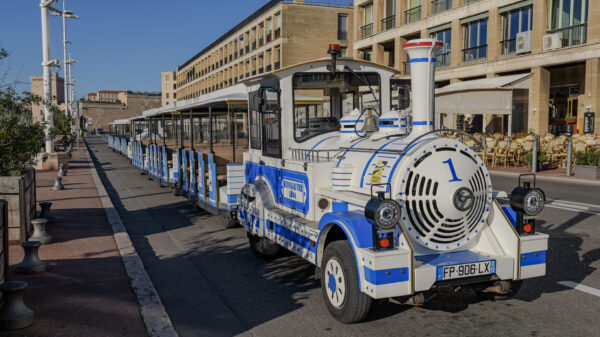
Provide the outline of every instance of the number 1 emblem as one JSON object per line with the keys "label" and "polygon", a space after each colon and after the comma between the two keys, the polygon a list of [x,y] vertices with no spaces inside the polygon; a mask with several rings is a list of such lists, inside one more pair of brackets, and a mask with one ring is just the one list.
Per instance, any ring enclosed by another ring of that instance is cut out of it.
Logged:
{"label": "number 1 emblem", "polygon": [[447,159],[449,160],[443,162],[444,164],[448,164],[449,167],[451,172],[452,178],[453,179],[448,181],[450,182],[454,182],[463,181],[457,177],[455,169],[452,162],[451,158]]}

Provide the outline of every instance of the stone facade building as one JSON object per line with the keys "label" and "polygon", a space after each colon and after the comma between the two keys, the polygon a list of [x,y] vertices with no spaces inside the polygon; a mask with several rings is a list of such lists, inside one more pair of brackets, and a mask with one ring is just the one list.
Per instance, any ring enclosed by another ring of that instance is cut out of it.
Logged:
{"label": "stone facade building", "polygon": [[203,50],[178,67],[176,75],[177,100],[191,99],[210,92],[235,85],[239,80],[301,62],[327,56],[328,44],[340,44],[343,54],[352,50],[353,9],[351,5],[338,6],[306,4],[301,0],[286,2],[279,0],[272,0],[237,25]]}
{"label": "stone facade building", "polygon": [[[58,107],[61,111],[65,111],[64,96],[64,79],[56,73],[51,73],[51,86],[52,104]],[[44,97],[43,76],[30,76],[31,89],[31,93],[42,98]],[[41,122],[45,121],[44,112],[44,104],[42,102],[38,103],[32,104],[32,120],[35,122]]]}
{"label": "stone facade building", "polygon": [[161,72],[161,102],[162,106],[164,106],[175,102],[177,97],[176,90],[176,72],[172,71]]}
{"label": "stone facade building", "polygon": [[[523,122],[518,133],[533,130],[538,134],[570,132],[582,132],[585,112],[595,112],[595,133],[600,133],[600,22],[591,19],[600,16],[600,8],[594,0],[360,0],[355,0],[354,15],[354,57],[392,66],[408,78],[410,63],[401,45],[412,39],[434,37],[443,42],[443,48],[437,56],[436,86],[441,87],[462,81],[520,74],[531,74],[528,84],[528,96],[525,103],[513,109],[512,115],[521,114]],[[506,117],[495,117],[501,119],[495,123],[488,118],[483,123],[506,125]],[[460,120],[455,116],[454,123]]]}
{"label": "stone facade building", "polygon": [[[141,115],[143,111],[159,107],[161,106],[161,97],[157,95],[127,94],[126,100],[120,104],[101,102],[95,102],[83,101],[81,110],[82,120],[86,123],[83,127],[91,131],[96,129],[96,127],[108,130],[108,123],[118,119],[123,119],[136,116]],[[87,120],[91,121],[91,125],[87,125]]]}

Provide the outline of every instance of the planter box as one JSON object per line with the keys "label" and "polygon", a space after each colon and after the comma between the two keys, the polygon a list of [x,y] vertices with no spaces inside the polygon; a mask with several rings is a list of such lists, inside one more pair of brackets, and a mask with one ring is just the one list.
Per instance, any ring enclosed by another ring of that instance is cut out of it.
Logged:
{"label": "planter box", "polygon": [[575,164],[574,169],[575,176],[580,178],[587,179],[595,180],[600,179],[600,167],[598,166],[592,166],[576,165]]}
{"label": "planter box", "polygon": [[36,212],[36,193],[35,170],[32,168],[27,168],[24,174],[20,176],[10,177],[0,177],[0,199],[5,199],[8,203],[8,239],[10,244],[18,244],[26,240],[33,233],[33,228],[30,221],[35,218]]}

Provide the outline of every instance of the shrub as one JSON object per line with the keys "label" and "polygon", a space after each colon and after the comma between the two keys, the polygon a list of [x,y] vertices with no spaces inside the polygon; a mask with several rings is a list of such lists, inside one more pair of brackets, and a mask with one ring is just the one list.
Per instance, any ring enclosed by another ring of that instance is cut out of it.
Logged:
{"label": "shrub", "polygon": [[[523,160],[528,164],[531,164],[532,160],[533,153],[531,152],[524,154]],[[537,161],[539,162],[543,162],[547,161],[547,156],[546,156],[544,151],[539,151]]]}
{"label": "shrub", "polygon": [[73,123],[73,119],[71,116],[67,116],[63,113],[62,113],[56,108],[52,106],[53,112],[53,126],[50,131],[52,137],[59,135],[67,135],[71,134],[71,127]]}
{"label": "shrub", "polygon": [[30,164],[34,164],[34,158],[40,153],[45,140],[44,129],[44,124],[37,122],[32,124],[30,105],[32,101],[38,99],[26,93],[22,96],[18,95],[11,87],[5,90],[0,90],[0,176],[16,176],[22,174],[24,168]]}
{"label": "shrub", "polygon": [[596,152],[577,152],[575,155],[575,161],[576,165],[591,166],[600,166],[600,152],[594,151]]}

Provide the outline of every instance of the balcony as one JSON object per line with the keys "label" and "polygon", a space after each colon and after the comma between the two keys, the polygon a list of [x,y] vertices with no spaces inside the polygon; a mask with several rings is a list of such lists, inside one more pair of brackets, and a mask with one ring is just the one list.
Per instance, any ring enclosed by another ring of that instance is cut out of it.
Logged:
{"label": "balcony", "polygon": [[587,42],[587,23],[572,26],[555,29],[548,31],[548,34],[552,34],[557,33],[562,35],[562,48],[566,47],[584,44]]}
{"label": "balcony", "polygon": [[275,67],[274,65],[275,70],[281,69],[280,68],[280,62],[278,61],[279,62],[275,62]]}
{"label": "balcony", "polygon": [[361,27],[361,37],[364,38],[368,37],[372,35],[373,35],[373,25],[372,23]]}
{"label": "balcony", "polygon": [[272,34],[270,31],[266,36],[266,41],[267,43],[272,41]]}
{"label": "balcony", "polygon": [[257,46],[256,41],[255,41],[253,42],[252,43],[252,50],[255,50],[256,48],[256,44]]}
{"label": "balcony", "polygon": [[452,9],[452,0],[435,0],[432,2],[433,8],[433,14],[436,14]]}
{"label": "balcony", "polygon": [[261,74],[265,71],[264,70],[261,66],[261,68],[259,68],[258,73]]}
{"label": "balcony", "polygon": [[516,53],[516,38],[512,38],[514,39],[509,39],[500,41],[501,47],[501,53],[503,57],[510,57],[515,55]]}
{"label": "balcony", "polygon": [[271,71],[271,67],[272,67],[270,64],[266,66],[266,72],[270,72]]}
{"label": "balcony", "polygon": [[257,73],[257,71],[255,70],[252,71],[252,76],[255,76]]}
{"label": "balcony", "polygon": [[250,51],[250,47],[248,44],[245,48],[245,52],[248,53]]}
{"label": "balcony", "polygon": [[281,32],[281,28],[277,28],[275,31],[275,39],[276,39],[280,38]]}
{"label": "balcony", "polygon": [[381,30],[383,31],[391,29],[395,27],[396,26],[395,21],[395,15],[391,15],[393,16],[390,16],[381,20]]}
{"label": "balcony", "polygon": [[260,46],[261,48],[264,44],[264,39],[261,37],[258,41],[259,48]]}
{"label": "balcony", "polygon": [[485,61],[487,58],[487,44],[483,45],[469,48],[466,48],[462,50],[463,54],[463,62],[468,63],[472,63],[476,61]]}
{"label": "balcony", "polygon": [[421,19],[421,6],[418,6],[414,7],[405,11],[404,11],[406,18],[406,23],[411,23],[417,21]]}
{"label": "balcony", "polygon": [[451,57],[451,52],[449,51],[438,54],[436,57],[436,68],[442,68],[450,65]]}
{"label": "balcony", "polygon": [[236,50],[234,54],[234,59],[237,59],[238,57],[238,53]]}

